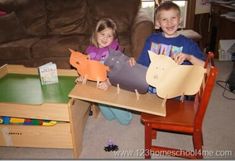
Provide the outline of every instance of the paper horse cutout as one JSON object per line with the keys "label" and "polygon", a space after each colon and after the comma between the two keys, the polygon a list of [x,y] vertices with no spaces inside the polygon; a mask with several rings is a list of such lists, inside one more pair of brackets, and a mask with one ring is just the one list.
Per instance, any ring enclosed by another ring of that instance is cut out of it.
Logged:
{"label": "paper horse cutout", "polygon": [[110,49],[110,53],[107,59],[106,59],[104,63],[105,65],[109,66],[110,70],[108,73],[108,76],[111,84],[115,86],[119,85],[120,88],[131,91],[141,93],[146,93],[148,89],[148,85],[145,78],[147,69],[148,68],[144,66],[139,64],[135,64],[135,65],[131,67],[129,63],[130,58],[118,50],[114,50]]}
{"label": "paper horse cutout", "polygon": [[71,49],[69,49],[71,53],[70,58],[70,64],[77,69],[78,73],[87,80],[97,81],[98,82],[107,80],[107,71],[109,71],[109,68],[103,64],[98,61],[94,60],[90,60],[88,56],[77,51],[75,51]]}
{"label": "paper horse cutout", "polygon": [[159,55],[151,51],[148,51],[150,59],[151,62],[146,74],[146,79],[148,83],[149,84],[155,87],[156,87],[157,95],[162,98],[167,99],[185,95],[192,95],[196,94],[199,90],[203,80],[204,76],[204,74],[206,71],[203,67],[195,65],[179,65],[171,58],[167,56],[163,55]]}

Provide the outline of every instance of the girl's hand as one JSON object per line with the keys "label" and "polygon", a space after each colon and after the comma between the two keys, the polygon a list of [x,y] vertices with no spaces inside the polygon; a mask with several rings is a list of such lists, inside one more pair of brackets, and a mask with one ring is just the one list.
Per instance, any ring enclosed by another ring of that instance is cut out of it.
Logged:
{"label": "girl's hand", "polygon": [[111,84],[109,80],[107,80],[102,82],[101,81],[98,85],[98,88],[103,90],[107,90],[108,88]]}
{"label": "girl's hand", "polygon": [[136,63],[135,59],[133,58],[135,57],[131,57],[128,62],[129,62],[129,63],[131,67],[135,65]]}
{"label": "girl's hand", "polygon": [[85,79],[81,76],[79,76],[75,81],[75,83],[83,82],[83,79]]}

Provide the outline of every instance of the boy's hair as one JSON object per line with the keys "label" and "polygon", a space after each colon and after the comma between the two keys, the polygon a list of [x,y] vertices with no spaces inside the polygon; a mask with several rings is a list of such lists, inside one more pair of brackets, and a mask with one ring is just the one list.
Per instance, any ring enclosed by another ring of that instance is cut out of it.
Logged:
{"label": "boy's hair", "polygon": [[174,9],[178,11],[180,16],[180,10],[179,6],[171,1],[166,1],[162,3],[156,8],[156,9],[154,13],[155,17],[155,19],[158,19],[161,11],[166,10]]}
{"label": "boy's hair", "polygon": [[103,18],[101,19],[97,22],[96,27],[93,33],[92,34],[91,39],[91,43],[97,47],[98,47],[97,38],[97,36],[96,38],[98,32],[100,32],[105,29],[108,28],[112,29],[113,31],[113,35],[115,40],[117,37],[117,26],[116,24],[112,19],[108,18]]}

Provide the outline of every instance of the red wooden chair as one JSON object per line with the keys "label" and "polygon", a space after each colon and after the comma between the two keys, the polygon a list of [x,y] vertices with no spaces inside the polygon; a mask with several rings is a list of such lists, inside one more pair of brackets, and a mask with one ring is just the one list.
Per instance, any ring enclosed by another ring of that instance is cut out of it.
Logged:
{"label": "red wooden chair", "polygon": [[[166,117],[164,117],[143,113],[141,115],[141,120],[144,124],[145,128],[145,159],[151,159],[151,152],[158,152],[158,154],[169,154],[173,156],[188,158],[192,158],[203,159],[202,152],[203,139],[202,132],[202,128],[203,120],[207,107],[212,91],[216,78],[218,72],[216,67],[214,67],[213,58],[213,53],[209,52],[207,56],[207,59],[205,63],[205,67],[207,70],[204,81],[201,86],[200,91],[196,94],[195,99],[191,101],[187,100],[182,101],[175,99],[171,99],[167,100],[166,105],[166,109],[167,113]],[[157,138],[157,130],[162,131],[166,131],[170,132],[187,134],[192,135],[192,139],[194,148],[194,153],[190,151],[166,147],[163,147],[152,145],[152,140]]]}

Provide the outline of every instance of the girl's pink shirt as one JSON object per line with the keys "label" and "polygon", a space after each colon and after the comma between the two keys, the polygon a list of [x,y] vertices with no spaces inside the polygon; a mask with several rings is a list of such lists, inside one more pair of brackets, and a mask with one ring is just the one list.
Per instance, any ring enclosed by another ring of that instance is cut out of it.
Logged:
{"label": "girl's pink shirt", "polygon": [[103,61],[102,62],[109,56],[109,49],[119,50],[119,44],[117,39],[115,40],[108,46],[103,48],[99,48],[93,45],[89,45],[85,52],[85,53],[89,55],[91,60]]}

